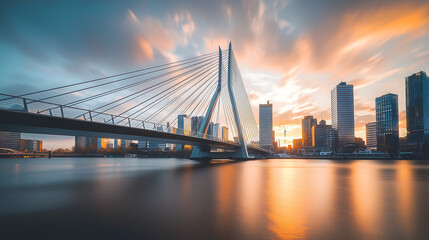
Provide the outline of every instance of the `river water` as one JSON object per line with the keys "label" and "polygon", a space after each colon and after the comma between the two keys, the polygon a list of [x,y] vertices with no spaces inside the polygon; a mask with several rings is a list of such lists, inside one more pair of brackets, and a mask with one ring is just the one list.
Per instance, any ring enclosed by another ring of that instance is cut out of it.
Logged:
{"label": "river water", "polygon": [[217,161],[202,163],[184,159],[93,158],[64,158],[40,159],[0,159],[0,239],[429,239],[429,161],[380,161],[358,160],[351,161],[280,159],[247,161],[243,162]]}

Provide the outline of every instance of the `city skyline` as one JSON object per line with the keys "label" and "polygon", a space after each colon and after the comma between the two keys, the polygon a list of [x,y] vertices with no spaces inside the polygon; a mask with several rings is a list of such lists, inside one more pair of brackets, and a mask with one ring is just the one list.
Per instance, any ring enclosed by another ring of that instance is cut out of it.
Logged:
{"label": "city skyline", "polygon": [[[235,50],[256,119],[258,119],[258,105],[269,100],[273,103],[273,115],[276,138],[283,144],[283,125],[288,125],[287,144],[292,144],[292,139],[301,137],[301,119],[309,114],[331,125],[329,96],[331,88],[343,81],[355,86],[355,136],[365,138],[365,124],[375,120],[375,98],[389,92],[398,94],[400,137],[405,135],[405,77],[420,71],[428,71],[429,56],[428,43],[429,4],[424,1],[379,1],[375,3],[370,1],[330,3],[302,1],[233,1],[220,4],[212,3],[207,4],[184,1],[178,9],[174,2],[163,5],[130,1],[126,4],[114,7],[98,5],[90,6],[85,10],[57,11],[71,8],[69,3],[55,3],[51,8],[44,8],[42,1],[37,7],[30,3],[21,5],[5,4],[1,11],[3,18],[0,37],[1,60],[1,88],[8,93],[22,93],[23,89],[31,90],[61,85],[152,65],[215,51],[218,44],[225,48],[229,41],[235,42]],[[44,136],[45,145],[61,144],[73,146],[74,138]],[[305,18],[295,13],[305,9],[308,14]],[[57,22],[59,11],[64,16]],[[23,138],[39,138],[32,135],[28,135]],[[112,32],[121,34],[113,38]],[[342,23],[338,24],[336,19],[340,19]]]}

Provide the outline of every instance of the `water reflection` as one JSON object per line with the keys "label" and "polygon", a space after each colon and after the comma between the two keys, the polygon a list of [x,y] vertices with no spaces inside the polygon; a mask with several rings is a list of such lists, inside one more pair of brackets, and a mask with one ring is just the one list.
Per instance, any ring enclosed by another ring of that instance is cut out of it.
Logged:
{"label": "water reflection", "polygon": [[94,238],[205,239],[424,239],[429,233],[426,226],[429,213],[429,165],[425,162],[401,161],[341,161],[319,160],[263,160],[243,162],[217,161],[205,164],[183,159],[3,159],[0,163],[0,225],[4,231],[5,239],[63,238],[76,239],[90,233]]}

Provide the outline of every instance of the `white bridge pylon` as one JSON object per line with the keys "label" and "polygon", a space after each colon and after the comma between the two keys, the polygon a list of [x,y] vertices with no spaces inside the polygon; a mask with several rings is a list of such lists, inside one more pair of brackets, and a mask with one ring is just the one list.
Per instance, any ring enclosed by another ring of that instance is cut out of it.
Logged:
{"label": "white bridge pylon", "polygon": [[[206,148],[199,146],[194,147],[191,155],[191,159],[216,158],[214,157],[241,159],[248,159],[249,157],[246,144],[245,134],[243,130],[242,123],[243,119],[239,119],[245,115],[240,114],[237,104],[237,100],[235,95],[233,86],[235,81],[242,81],[232,50],[232,46],[229,42],[227,72],[227,84],[229,99],[231,106],[238,139],[240,146],[235,149],[235,152],[224,152],[220,153],[216,152],[210,152],[211,148]],[[223,74],[222,63],[222,51],[219,46],[219,61],[218,82],[216,90],[213,95],[206,113],[199,129],[198,133],[202,136],[206,134],[216,106],[219,102],[219,99],[222,92],[222,78]],[[246,106],[251,114],[251,120],[256,123],[254,119],[253,113],[250,107],[250,103],[245,93]],[[239,79],[235,78],[239,75]]]}

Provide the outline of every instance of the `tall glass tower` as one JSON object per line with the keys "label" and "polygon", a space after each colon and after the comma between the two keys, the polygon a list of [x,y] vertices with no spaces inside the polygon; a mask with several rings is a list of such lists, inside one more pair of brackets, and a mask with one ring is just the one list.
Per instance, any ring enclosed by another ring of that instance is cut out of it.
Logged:
{"label": "tall glass tower", "polygon": [[354,113],[354,102],[353,85],[348,85],[344,82],[342,82],[334,88],[331,92],[331,107],[332,127],[336,133],[336,143],[337,151],[342,151],[343,148],[352,145],[354,145],[355,141]]}
{"label": "tall glass tower", "polygon": [[421,148],[422,148],[424,144],[429,144],[429,80],[426,72],[422,71],[405,78],[406,86],[406,107],[407,129],[407,143],[414,144]]}
{"label": "tall glass tower", "polygon": [[259,146],[263,148],[269,149],[273,149],[273,119],[272,104],[270,104],[268,100],[266,104],[260,104],[259,107]]}
{"label": "tall glass tower", "polygon": [[399,124],[398,101],[398,95],[390,93],[376,98],[376,124],[377,146],[377,150],[390,153],[397,153],[399,149]]}

